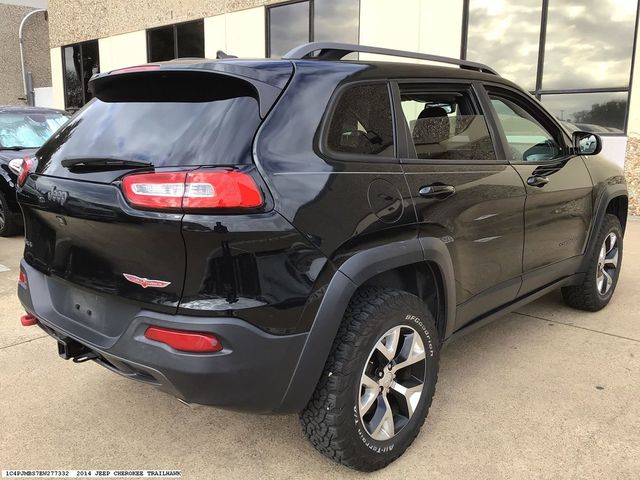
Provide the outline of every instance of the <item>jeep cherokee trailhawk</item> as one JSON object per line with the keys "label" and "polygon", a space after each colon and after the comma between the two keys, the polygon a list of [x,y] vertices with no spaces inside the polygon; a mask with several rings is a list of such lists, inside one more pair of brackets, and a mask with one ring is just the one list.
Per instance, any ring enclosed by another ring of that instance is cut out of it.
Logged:
{"label": "jeep cherokee trailhawk", "polygon": [[[440,350],[447,341],[560,287],[568,305],[594,311],[608,304],[618,281],[627,211],[627,191],[621,169],[599,156],[602,140],[593,133],[567,130],[529,94],[484,65],[449,58],[346,44],[316,43],[300,46],[277,60],[240,60],[221,54],[218,60],[186,59],[95,74],[89,85],[95,97],[21,166],[18,194],[26,228],[26,244],[17,293],[27,312],[21,322],[38,325],[56,339],[61,357],[79,362],[92,360],[126,377],[154,385],[186,402],[264,413],[299,413],[305,434],[320,452],[343,464],[361,470],[376,470],[398,458],[417,436],[434,396]],[[353,52],[430,60],[430,65],[342,59]]]}

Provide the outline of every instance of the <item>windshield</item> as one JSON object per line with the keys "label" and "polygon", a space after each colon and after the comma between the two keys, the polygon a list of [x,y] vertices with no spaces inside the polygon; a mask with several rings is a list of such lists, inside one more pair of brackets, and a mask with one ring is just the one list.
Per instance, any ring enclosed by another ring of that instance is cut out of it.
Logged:
{"label": "windshield", "polygon": [[56,113],[0,113],[0,149],[4,149],[13,148],[17,149],[30,148],[38,148],[61,126],[67,121],[68,117],[62,114]]}

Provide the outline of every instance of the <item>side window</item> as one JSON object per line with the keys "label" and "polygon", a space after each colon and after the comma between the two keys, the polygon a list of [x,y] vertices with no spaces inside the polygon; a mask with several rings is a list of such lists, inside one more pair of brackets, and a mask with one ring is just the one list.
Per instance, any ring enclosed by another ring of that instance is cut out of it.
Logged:
{"label": "side window", "polygon": [[363,155],[374,155],[384,157],[391,157],[395,155],[394,148],[393,125],[389,92],[386,84],[356,85],[344,91],[339,99],[330,122],[327,143],[330,150],[336,152]]}
{"label": "side window", "polygon": [[435,90],[431,87],[411,85],[400,85],[401,104],[415,148],[415,156],[420,159],[481,160],[495,160],[496,156],[484,116],[475,112],[469,91],[463,88],[455,91]]}
{"label": "side window", "polygon": [[554,135],[538,121],[534,117],[522,103],[517,103],[511,98],[489,92],[490,98],[506,137],[508,145],[507,157],[515,161],[528,161],[535,162],[552,160],[566,155],[560,133]]}

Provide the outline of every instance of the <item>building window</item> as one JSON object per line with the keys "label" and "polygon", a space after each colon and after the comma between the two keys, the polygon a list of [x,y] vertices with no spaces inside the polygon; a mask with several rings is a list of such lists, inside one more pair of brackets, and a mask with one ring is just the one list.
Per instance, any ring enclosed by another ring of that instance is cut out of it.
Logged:
{"label": "building window", "polygon": [[88,88],[88,83],[92,75],[99,72],[99,56],[98,41],[94,40],[66,46],[62,48],[63,77],[65,108],[68,110],[74,111],[80,108],[90,100],[92,96]]}
{"label": "building window", "polygon": [[462,57],[486,63],[496,68],[499,73],[529,90],[562,122],[570,129],[588,130],[603,134],[622,134],[626,131],[634,39],[638,12],[638,0],[501,0],[489,2],[485,0],[465,0],[467,24],[463,26]]}
{"label": "building window", "polygon": [[204,20],[195,21],[165,26],[147,30],[147,44],[148,62],[154,62],[164,61],[186,57],[204,57]]}
{"label": "building window", "polygon": [[350,43],[358,43],[359,37],[359,0],[306,0],[285,3],[273,6],[267,8],[267,57],[280,57],[292,48],[311,41],[328,41]]}

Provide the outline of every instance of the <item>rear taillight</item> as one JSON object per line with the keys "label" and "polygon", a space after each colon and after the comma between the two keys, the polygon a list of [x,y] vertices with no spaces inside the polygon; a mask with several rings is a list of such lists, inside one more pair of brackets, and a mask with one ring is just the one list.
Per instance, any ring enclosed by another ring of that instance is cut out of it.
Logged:
{"label": "rear taillight", "polygon": [[24,157],[22,161],[18,175],[17,183],[19,187],[22,187],[25,183],[28,176],[33,166],[33,160],[29,157]]}
{"label": "rear taillight", "polygon": [[134,174],[124,177],[122,184],[126,199],[134,206],[153,209],[185,209],[254,208],[261,206],[263,202],[262,192],[249,174],[233,170],[224,171],[201,171],[150,173]]}
{"label": "rear taillight", "polygon": [[198,353],[212,353],[221,351],[223,348],[221,341],[214,335],[209,333],[186,331],[150,326],[145,332],[144,336],[148,339],[163,343],[179,351]]}
{"label": "rear taillight", "polygon": [[27,277],[25,272],[21,270],[20,269],[19,278],[19,286],[27,288]]}

